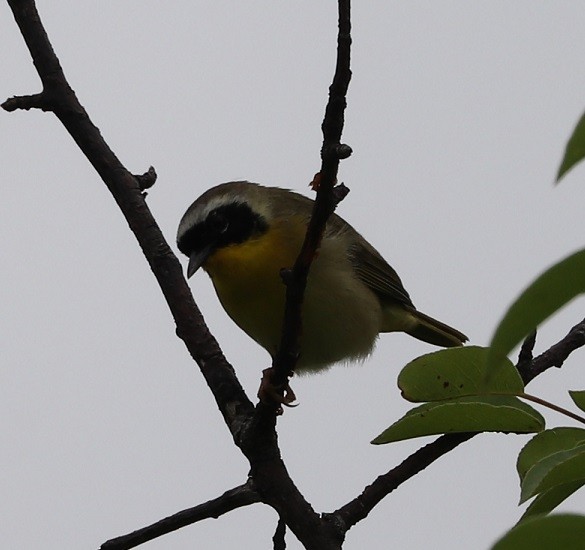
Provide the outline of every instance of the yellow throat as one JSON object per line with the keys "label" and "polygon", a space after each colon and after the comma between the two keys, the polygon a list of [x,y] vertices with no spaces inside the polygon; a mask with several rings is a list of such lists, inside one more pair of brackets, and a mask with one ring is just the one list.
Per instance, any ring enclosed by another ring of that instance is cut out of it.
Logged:
{"label": "yellow throat", "polygon": [[292,267],[300,250],[305,232],[305,226],[302,220],[287,219],[282,222],[275,224],[265,233],[259,237],[218,249],[207,260],[203,267],[210,276],[222,305],[234,322],[271,353],[275,353],[280,341],[285,300],[285,287],[280,275],[281,268]]}

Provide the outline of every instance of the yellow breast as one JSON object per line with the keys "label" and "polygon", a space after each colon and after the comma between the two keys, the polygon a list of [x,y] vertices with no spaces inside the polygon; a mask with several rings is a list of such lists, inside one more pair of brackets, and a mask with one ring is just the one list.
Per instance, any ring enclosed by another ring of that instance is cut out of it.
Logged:
{"label": "yellow breast", "polygon": [[205,262],[204,269],[209,273],[223,307],[237,325],[271,353],[275,352],[280,341],[281,329],[285,299],[285,287],[280,276],[280,269],[292,266],[299,252],[305,232],[304,223],[284,219],[284,223],[273,226],[261,236],[219,249]]}

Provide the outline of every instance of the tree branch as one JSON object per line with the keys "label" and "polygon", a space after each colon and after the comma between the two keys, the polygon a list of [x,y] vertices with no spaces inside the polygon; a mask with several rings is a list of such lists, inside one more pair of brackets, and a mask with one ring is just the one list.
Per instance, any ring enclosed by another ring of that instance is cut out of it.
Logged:
{"label": "tree branch", "polygon": [[286,532],[286,523],[279,516],[276,529],[272,539],[273,545],[273,550],[285,550],[286,548],[285,536]]}
{"label": "tree branch", "polygon": [[6,100],[0,105],[6,112],[13,112],[19,109],[24,110],[36,109],[45,110],[50,110],[51,107],[46,100],[46,94],[42,93],[24,96],[15,96]]}
{"label": "tree branch", "polygon": [[460,444],[470,439],[477,434],[473,433],[461,433],[444,435],[418,450],[407,458],[399,465],[388,472],[380,476],[357,497],[331,514],[333,521],[341,523],[345,532],[368,515],[377,504],[391,492],[445,454],[452,450]]}
{"label": "tree branch", "polygon": [[562,340],[552,346],[528,364],[525,370],[521,372],[523,379],[527,383],[551,367],[555,367],[560,368],[572,352],[585,345],[585,318],[580,323],[576,324]]}
{"label": "tree branch", "polygon": [[220,496],[194,507],[176,513],[153,524],[130,533],[110,540],[101,545],[100,550],[127,550],[184,527],[208,518],[217,518],[235,509],[260,502],[260,497],[254,489],[252,482],[248,481],[244,484],[227,491]]}
{"label": "tree branch", "polygon": [[147,259],[165,297],[176,323],[178,336],[184,341],[188,350],[199,366],[232,433],[236,435],[254,408],[240,385],[231,366],[224,357],[216,341],[210,333],[185,281],[180,263],[166,242],[147,205],[136,178],[125,168],[107,144],[70,87],[64,74],[40,19],[33,0],[8,0],[16,21],[32,56],[33,61],[43,84],[43,93],[27,97],[36,98],[28,102],[21,98],[13,98],[4,103],[3,107],[8,109],[39,107],[54,112],[99,174],[119,206]]}
{"label": "tree branch", "polygon": [[338,29],[336,69],[329,91],[329,97],[322,126],[323,140],[321,152],[321,169],[315,180],[317,190],[317,194],[312,214],[300,253],[292,269],[285,272],[283,278],[286,285],[286,302],[281,341],[274,363],[271,375],[272,381],[276,386],[286,385],[298,359],[300,347],[299,342],[302,331],[302,306],[309,270],[321,242],[327,221],[340,201],[347,195],[348,190],[343,186],[334,191],[334,187],[336,183],[340,159],[347,158],[351,153],[351,148],[340,143],[344,122],[344,114],[347,102],[346,97],[351,77],[350,63],[351,35],[350,0],[338,0]]}

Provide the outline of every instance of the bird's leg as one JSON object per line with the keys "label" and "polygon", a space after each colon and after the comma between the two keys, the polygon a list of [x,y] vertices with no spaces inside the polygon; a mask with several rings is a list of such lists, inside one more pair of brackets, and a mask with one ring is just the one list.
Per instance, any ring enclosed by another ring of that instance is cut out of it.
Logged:
{"label": "bird's leg", "polygon": [[276,411],[278,415],[283,414],[282,405],[289,407],[295,407],[296,396],[294,392],[287,381],[283,383],[275,384],[273,380],[274,369],[271,367],[263,370],[263,374],[258,392],[258,397],[260,401],[268,405],[276,406]]}

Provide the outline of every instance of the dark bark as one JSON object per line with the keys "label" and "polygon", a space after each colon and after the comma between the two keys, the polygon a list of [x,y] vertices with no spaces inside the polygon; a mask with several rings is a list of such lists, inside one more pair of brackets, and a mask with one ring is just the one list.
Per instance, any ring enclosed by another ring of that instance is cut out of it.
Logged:
{"label": "dark bark", "polygon": [[201,520],[211,518],[217,518],[235,509],[255,503],[260,502],[259,496],[254,489],[252,484],[249,480],[248,483],[225,492],[219,497],[196,506],[179,512],[150,525],[123,536],[109,540],[101,546],[99,550],[127,550]]}

